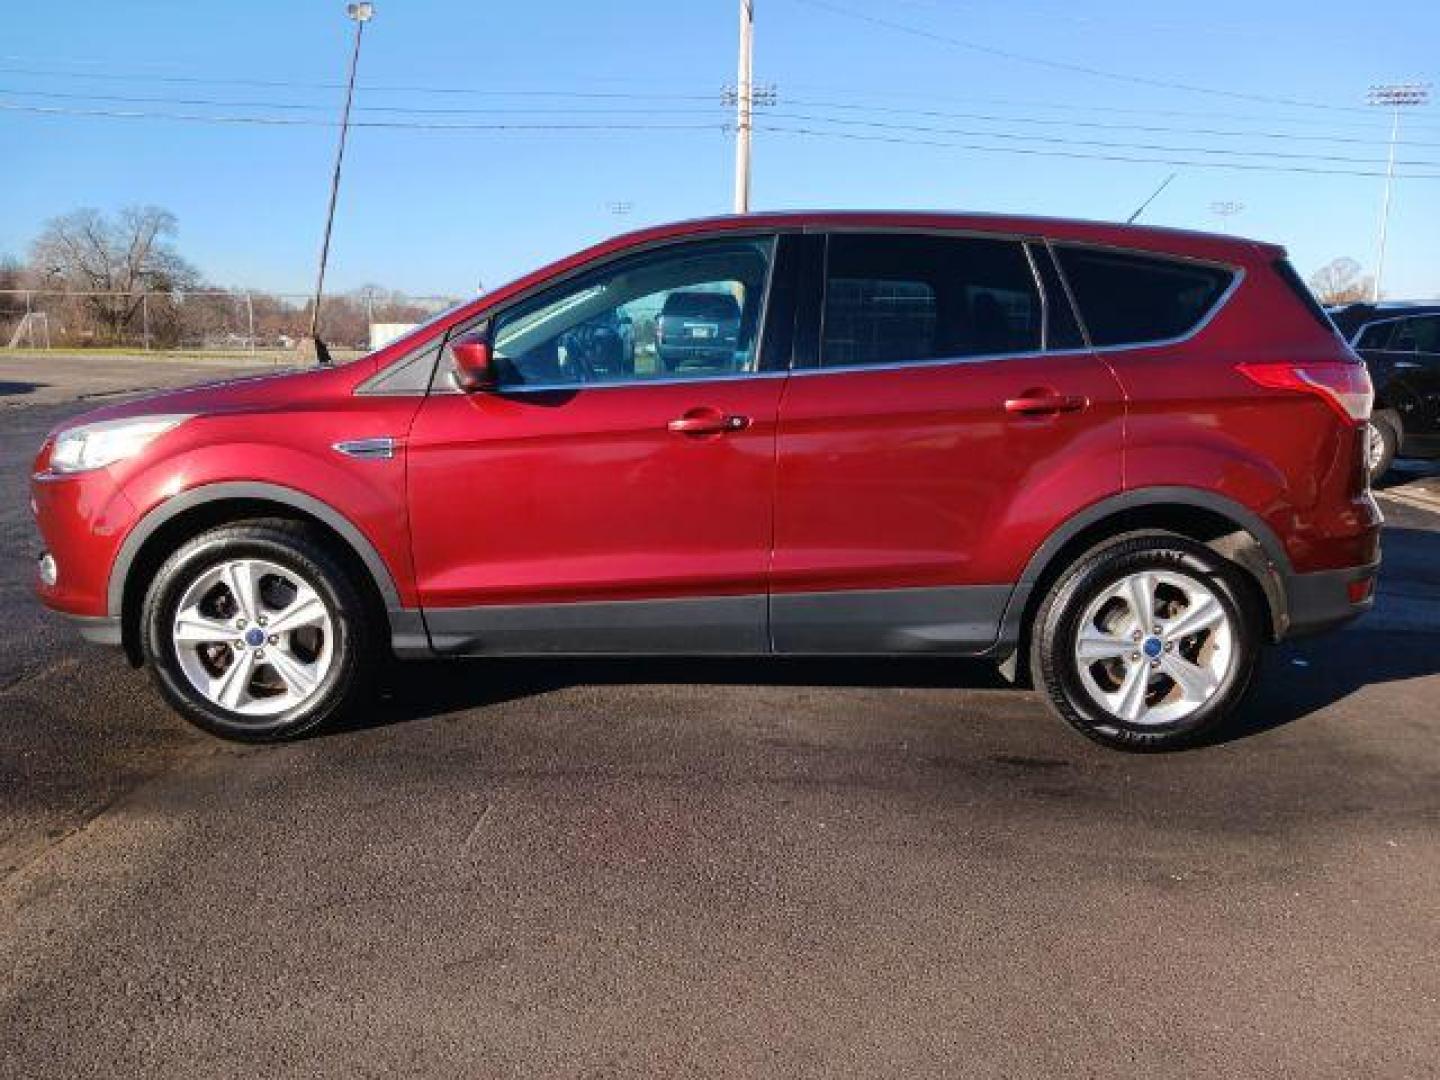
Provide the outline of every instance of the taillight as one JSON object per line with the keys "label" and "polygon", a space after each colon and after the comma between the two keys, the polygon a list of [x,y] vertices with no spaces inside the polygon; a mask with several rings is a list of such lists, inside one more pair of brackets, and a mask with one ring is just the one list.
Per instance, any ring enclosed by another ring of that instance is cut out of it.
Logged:
{"label": "taillight", "polygon": [[1246,363],[1238,365],[1237,370],[1257,384],[1269,388],[1311,393],[1319,395],[1346,421],[1362,421],[1369,418],[1374,398],[1373,388],[1366,366],[1358,363],[1325,361],[1310,363]]}

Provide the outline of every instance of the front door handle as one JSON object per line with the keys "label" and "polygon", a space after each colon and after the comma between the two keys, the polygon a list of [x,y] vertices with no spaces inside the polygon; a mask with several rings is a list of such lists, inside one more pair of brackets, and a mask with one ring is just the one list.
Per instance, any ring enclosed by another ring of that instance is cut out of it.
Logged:
{"label": "front door handle", "polygon": [[751,423],[751,419],[747,416],[723,413],[719,410],[709,407],[702,407],[689,410],[682,416],[668,422],[668,431],[677,434],[696,436],[715,435],[738,432],[747,429]]}
{"label": "front door handle", "polygon": [[1088,407],[1089,401],[1086,397],[1077,395],[1067,395],[1038,391],[1027,391],[1024,395],[1006,400],[1004,406],[1007,413],[1014,415],[1034,417],[1081,411]]}

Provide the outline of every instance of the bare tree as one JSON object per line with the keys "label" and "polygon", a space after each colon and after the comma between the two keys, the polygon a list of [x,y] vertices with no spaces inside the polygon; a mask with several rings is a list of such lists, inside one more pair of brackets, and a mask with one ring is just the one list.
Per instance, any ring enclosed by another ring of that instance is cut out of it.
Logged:
{"label": "bare tree", "polygon": [[24,316],[26,309],[25,295],[20,292],[25,286],[25,277],[22,265],[12,256],[0,254],[0,339],[7,340],[15,322]]}
{"label": "bare tree", "polygon": [[1342,257],[1331,261],[1313,274],[1309,280],[1310,287],[1322,304],[1335,305],[1361,301],[1370,296],[1372,279],[1362,274],[1362,268],[1356,260],[1348,257]]}
{"label": "bare tree", "polygon": [[93,209],[79,209],[49,221],[31,248],[31,264],[36,276],[69,292],[107,293],[83,298],[80,307],[92,317],[98,336],[109,342],[120,341],[139,313],[144,292],[171,294],[193,287],[200,281],[198,271],[175,251],[170,241],[178,231],[174,214],[155,206],[139,206],[123,209],[113,220]]}

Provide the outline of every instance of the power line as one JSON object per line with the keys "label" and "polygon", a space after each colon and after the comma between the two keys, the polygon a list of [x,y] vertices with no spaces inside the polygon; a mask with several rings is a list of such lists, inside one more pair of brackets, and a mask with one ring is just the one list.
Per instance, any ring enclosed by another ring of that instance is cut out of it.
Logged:
{"label": "power line", "polygon": [[[1347,128],[1384,134],[1383,126],[1373,121],[1349,120],[1331,117],[1277,115],[1259,116],[1249,113],[1218,112],[1208,109],[1201,111],[1181,109],[1045,101],[1004,97],[979,97],[925,92],[890,90],[866,91],[862,94],[849,88],[826,84],[786,82],[791,90],[813,90],[828,94],[858,94],[867,100],[912,100],[953,102],[959,104],[1074,112],[1201,119],[1206,122],[1229,121],[1311,126],[1322,125],[1328,129]],[[835,107],[882,110],[886,107],[851,102],[834,103]],[[1440,131],[1440,126],[1415,124],[1410,128]],[[926,110],[895,109],[896,112],[922,112]]]}
{"label": "power line", "polygon": [[[1000,140],[1010,142],[1032,142],[1106,149],[1136,150],[1223,156],[1269,158],[1281,160],[1307,160],[1344,164],[1383,165],[1379,160],[1327,154],[1296,153],[1274,150],[1248,150],[1231,148],[1201,147],[1069,138],[1065,137],[980,131],[969,129],[834,118],[782,112],[770,112],[769,116],[778,119],[814,123],[844,124],[877,130],[949,135]],[[1405,167],[1440,168],[1440,161],[1396,161]]]}
{"label": "power line", "polygon": [[[1293,124],[1321,124],[1375,131],[1376,125],[1360,121],[1310,117],[1268,117],[1243,114],[1085,104],[990,97],[977,98],[889,91],[865,91],[866,99],[900,99],[944,100],[1010,107],[1138,115]],[[541,89],[529,88],[507,89],[428,85],[422,86],[357,82],[357,89],[370,94],[415,94],[591,100],[674,101],[714,102],[714,93],[692,93]],[[344,84],[271,79],[239,79],[192,76],[166,76],[120,72],[79,72],[29,67],[0,67],[0,74],[138,82],[163,82],[183,85],[246,86],[296,90],[342,90]],[[809,106],[927,115],[935,110],[905,110],[855,103],[794,101]],[[1358,113],[1364,110],[1269,98],[1257,95],[1232,95],[1255,101],[1306,108],[1326,108]],[[420,112],[443,112],[418,106],[367,106],[371,111]],[[256,106],[285,109],[320,108],[300,103],[252,103]],[[1058,123],[1066,121],[1035,118],[997,117],[997,121]],[[847,88],[803,83],[790,85],[843,93],[852,92]],[[102,97],[108,100],[125,100],[115,95],[76,95],[76,97]],[[57,91],[9,91],[17,93],[57,95]],[[1437,126],[1416,124],[1412,129],[1440,130]],[[23,58],[0,56],[0,63]],[[822,0],[796,0],[801,3],[818,3]],[[875,18],[848,11],[853,17]],[[78,60],[73,63],[99,63]]]}
{"label": "power line", "polygon": [[1359,108],[1220,89],[1106,70],[1086,65],[1023,54],[858,11],[824,0],[795,0],[796,3],[901,33],[1016,62],[1132,84],[1290,107],[1343,112],[1363,112]]}
{"label": "power line", "polygon": [[[927,109],[901,109],[828,101],[793,99],[786,103],[799,107],[889,115],[968,120],[995,123],[1168,134],[1363,145],[1377,145],[1375,140],[1356,137],[1142,124],[1132,124]],[[408,116],[453,115],[621,115],[626,114],[705,115],[723,107],[717,102],[708,107],[690,106],[673,108],[606,106],[596,108],[532,106],[445,107],[356,105],[355,112]],[[71,101],[277,110],[284,112],[329,111],[332,106],[289,102],[163,96],[45,91],[0,87],[0,93],[23,97]],[[1400,139],[1396,145],[1440,150],[1440,143]],[[852,124],[871,122],[834,117],[825,119],[829,122]]]}
{"label": "power line", "polygon": [[[1119,155],[1011,146],[1006,147],[951,141],[918,139],[799,127],[771,125],[756,125],[756,131],[897,145],[906,145],[965,150],[977,152],[1138,164],[1151,164],[1263,172],[1366,177],[1384,176],[1384,171],[1311,167],[1296,165],[1270,165],[1232,161],[1223,162],[1152,156]],[[1403,173],[1403,179],[1440,180],[1440,173]]]}
{"label": "power line", "polygon": [[[618,91],[568,91],[545,89],[516,89],[506,90],[448,86],[412,86],[357,83],[357,90],[377,92],[464,95],[491,97],[520,97],[713,101],[714,94],[688,94]],[[323,90],[345,90],[345,83],[280,80],[215,78],[198,76],[172,76],[144,75],[115,72],[73,72],[26,68],[0,67],[0,73],[40,77],[135,82],[155,82],[184,85],[244,86],[278,89]]]}
{"label": "power line", "polygon": [[[941,119],[960,119],[999,123],[1052,126],[1101,130],[1135,131],[1146,133],[1167,133],[1278,140],[1324,142],[1375,146],[1377,139],[1352,136],[1332,136],[1270,131],[1248,131],[1199,127],[1180,127],[1165,125],[1133,124],[1053,118],[1012,116],[998,114],[924,109],[902,109],[851,103],[788,99],[784,103],[789,105],[848,111],[871,112],[886,115],[918,116]],[[1397,145],[1440,149],[1440,143],[1400,140]]]}
{"label": "power line", "polygon": [[[334,106],[287,102],[139,95],[74,93],[57,91],[40,91],[0,87],[0,94],[56,100],[91,102],[115,102],[135,104],[154,104],[202,107],[270,109],[284,111],[329,112]],[[498,113],[535,115],[556,114],[679,114],[688,115],[713,114],[719,106],[717,97],[710,107],[687,106],[682,108],[623,107],[582,108],[573,106],[557,108],[532,106],[470,108],[410,106],[354,106],[354,112],[364,112],[409,115],[489,115]]]}
{"label": "power line", "polygon": [[[1200,160],[1174,157],[1125,155],[1023,146],[1001,146],[945,140],[911,138],[771,124],[756,124],[754,131],[899,145],[910,145],[1028,156],[1138,164],[1157,164],[1263,172],[1372,177],[1385,175],[1379,170],[1313,167],[1252,162]],[[597,132],[651,130],[723,132],[722,124],[659,124],[635,122],[579,123],[490,123],[444,124],[417,122],[352,121],[352,126],[394,130],[517,132]],[[112,119],[152,119],[214,124],[295,127],[334,127],[336,121],[306,118],[225,116],[210,114],[93,109],[29,105],[0,101],[0,110],[55,116],[76,116]],[[1440,173],[1408,173],[1396,175],[1408,179],[1440,179]],[[1173,150],[1183,155],[1192,151]],[[1265,157],[1257,152],[1250,156]]]}
{"label": "power line", "polygon": [[[1381,162],[1339,155],[1297,154],[1283,152],[1076,139],[1054,136],[1030,135],[922,125],[909,125],[780,112],[768,114],[772,118],[810,124],[845,124],[879,131],[945,135],[1104,150],[1135,150],[1177,154],[1380,166]],[[153,119],[215,124],[296,127],[334,127],[337,122],[324,118],[243,116],[206,113],[42,106],[0,100],[0,109],[38,114],[119,119]],[[407,120],[356,120],[351,126],[375,129],[449,131],[545,131],[724,130],[719,123],[704,124],[619,122],[537,122],[441,123]],[[1440,161],[1402,160],[1395,164],[1408,168],[1440,168]],[[806,134],[848,134],[807,127],[793,131]],[[782,131],[791,129],[771,126],[768,130]]]}
{"label": "power line", "polygon": [[[296,127],[335,127],[339,122],[317,118],[237,116],[172,112],[79,108],[33,105],[0,101],[0,110],[47,115],[88,117],[114,119],[153,119],[229,125],[246,125]],[[350,122],[350,127],[444,131],[597,131],[623,130],[723,130],[722,124],[584,123],[441,123],[371,120]]]}

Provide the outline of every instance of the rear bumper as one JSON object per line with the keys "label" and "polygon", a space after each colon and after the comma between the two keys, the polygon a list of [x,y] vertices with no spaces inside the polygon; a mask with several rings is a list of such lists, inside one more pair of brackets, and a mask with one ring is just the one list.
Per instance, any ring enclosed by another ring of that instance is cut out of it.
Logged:
{"label": "rear bumper", "polygon": [[664,363],[672,365],[688,361],[717,362],[727,361],[733,358],[735,351],[734,343],[714,342],[713,343],[693,345],[662,345],[657,347],[658,355]]}
{"label": "rear bumper", "polygon": [[[1363,566],[1290,576],[1286,582],[1288,622],[1284,635],[1286,639],[1321,633],[1338,627],[1368,612],[1375,604],[1375,584],[1381,562],[1377,561]],[[1358,591],[1361,599],[1354,599]]]}

